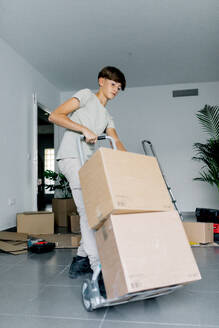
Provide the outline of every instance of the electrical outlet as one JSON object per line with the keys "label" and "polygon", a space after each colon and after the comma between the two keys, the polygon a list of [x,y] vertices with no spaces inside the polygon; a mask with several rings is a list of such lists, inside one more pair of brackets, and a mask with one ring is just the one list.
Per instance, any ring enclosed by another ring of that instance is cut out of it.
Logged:
{"label": "electrical outlet", "polygon": [[14,198],[9,198],[8,201],[8,206],[14,206],[16,203],[16,199]]}

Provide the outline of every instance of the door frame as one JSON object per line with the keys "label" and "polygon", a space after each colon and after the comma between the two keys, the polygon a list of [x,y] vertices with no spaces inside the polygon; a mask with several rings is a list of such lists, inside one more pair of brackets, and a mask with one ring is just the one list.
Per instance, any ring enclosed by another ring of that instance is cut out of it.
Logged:
{"label": "door frame", "polygon": [[33,127],[32,132],[33,130],[32,139],[32,189],[32,211],[37,211],[38,209],[37,203],[38,187],[38,109],[39,107],[43,110],[49,114],[51,113],[47,106],[44,105],[38,101],[36,92],[34,92],[33,95]]}

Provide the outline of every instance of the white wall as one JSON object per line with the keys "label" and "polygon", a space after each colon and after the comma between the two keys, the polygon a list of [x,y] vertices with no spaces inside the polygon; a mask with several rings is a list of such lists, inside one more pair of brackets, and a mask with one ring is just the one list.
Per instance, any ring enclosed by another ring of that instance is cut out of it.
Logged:
{"label": "white wall", "polygon": [[[16,212],[32,210],[32,159],[33,111],[32,96],[33,92],[37,92],[38,101],[49,108],[54,109],[60,102],[60,92],[40,74],[0,38],[0,57],[1,61],[0,70],[0,98],[1,102],[0,137],[1,160],[0,163],[1,186],[0,205],[0,230],[15,226],[16,218]],[[15,203],[12,207],[8,205],[8,199],[15,199]]]}
{"label": "white wall", "polygon": [[[136,88],[129,88],[110,103],[108,103],[108,107],[115,120],[117,131],[121,139],[129,151],[143,153],[143,149],[141,144],[141,140],[148,139],[152,142],[167,180],[177,200],[180,211],[194,211],[196,207],[200,207],[219,208],[219,193],[215,188],[203,182],[192,181],[197,176],[201,165],[191,159],[194,154],[192,147],[195,142],[204,142],[207,137],[201,128],[195,114],[206,104],[214,105],[219,104],[219,82],[214,83],[197,83],[191,84],[159,86]],[[172,98],[172,90],[198,88],[199,90],[199,96],[176,98]],[[72,92],[66,92],[61,94],[61,100],[63,101],[72,96]]]}

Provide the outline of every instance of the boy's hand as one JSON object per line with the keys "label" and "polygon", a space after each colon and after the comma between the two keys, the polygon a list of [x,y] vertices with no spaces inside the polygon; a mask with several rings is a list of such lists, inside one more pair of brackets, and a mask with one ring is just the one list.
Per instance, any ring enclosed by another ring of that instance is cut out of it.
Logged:
{"label": "boy's hand", "polygon": [[98,136],[90,130],[88,128],[84,128],[82,132],[85,137],[85,139],[87,143],[92,143],[90,144],[96,143]]}

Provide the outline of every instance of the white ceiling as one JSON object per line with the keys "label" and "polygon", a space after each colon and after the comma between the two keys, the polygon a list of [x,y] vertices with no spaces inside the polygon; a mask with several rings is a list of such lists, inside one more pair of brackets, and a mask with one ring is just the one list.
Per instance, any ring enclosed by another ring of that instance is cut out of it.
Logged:
{"label": "white ceiling", "polygon": [[0,36],[61,91],[67,91],[86,87],[94,89],[97,87],[97,73],[105,65],[117,66],[125,73],[128,87],[132,87],[194,82],[219,81],[219,0],[77,0],[0,0]]}

